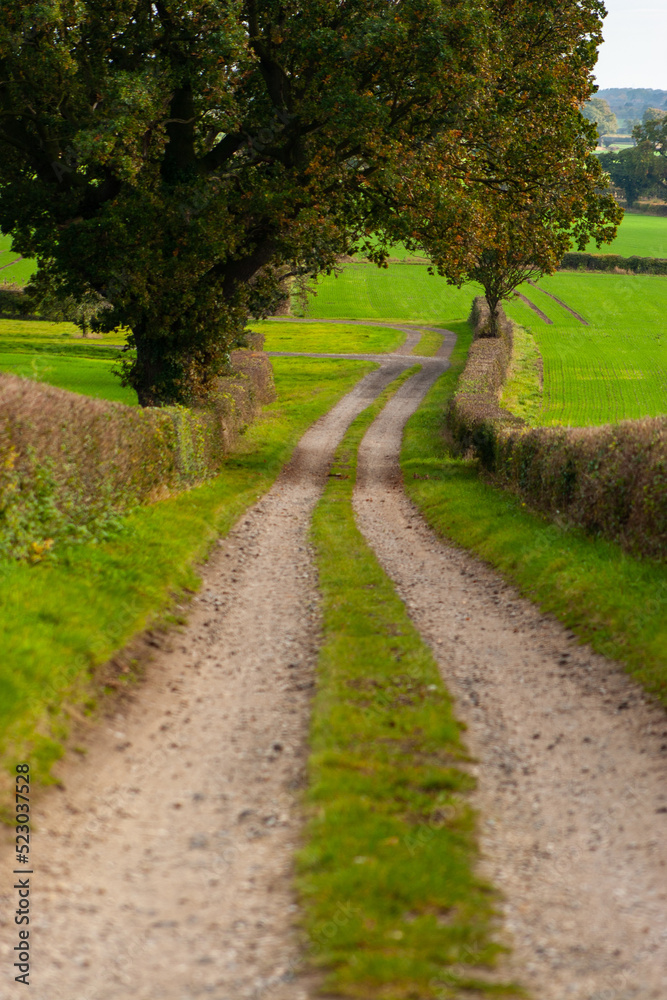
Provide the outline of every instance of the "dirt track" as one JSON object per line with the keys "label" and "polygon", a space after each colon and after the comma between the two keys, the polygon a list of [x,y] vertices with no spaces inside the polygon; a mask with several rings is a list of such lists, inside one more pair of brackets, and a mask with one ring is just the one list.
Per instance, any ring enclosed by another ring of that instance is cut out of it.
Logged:
{"label": "dirt track", "polygon": [[398,461],[402,428],[416,401],[408,383],[394,396],[361,443],[355,506],[358,523],[406,603],[413,620],[436,654],[446,683],[456,698],[458,716],[468,724],[467,742],[476,759],[485,875],[505,894],[505,937],[514,950],[508,973],[526,985],[539,1000],[665,1000],[667,996],[667,719],[614,664],[581,645],[557,622],[545,616],[484,565],[458,549],[442,544],[428,529],[401,489]]}
{"label": "dirt track", "polygon": [[[209,996],[219,1000],[305,1000],[310,996],[299,975],[300,955],[293,930],[292,855],[299,836],[298,791],[302,787],[306,737],[318,633],[317,590],[307,539],[311,511],[320,494],[334,450],[352,419],[399,373],[414,363],[413,358],[382,356],[380,369],[370,374],[304,436],[292,462],[273,489],[242,518],[203,569],[203,584],[182,634],[173,633],[151,660],[146,681],[116,717],[92,732],[84,760],[69,759],[60,770],[65,789],[43,795],[35,812],[38,828],[31,857],[34,866],[31,933],[34,951],[30,991],[35,1000],[184,1000]],[[0,998],[23,996],[23,986],[12,983],[10,954],[17,940],[10,915],[13,854],[3,851]],[[430,362],[436,374],[444,362]]]}
{"label": "dirt track", "polygon": [[[302,974],[291,882],[291,858],[299,837],[298,792],[303,785],[308,713],[319,627],[316,580],[306,539],[311,511],[319,495],[333,450],[351,420],[413,357],[384,355],[382,365],[307,433],[294,460],[273,489],[239,523],[207,564],[187,629],[163,640],[135,697],[90,736],[88,756],[61,766],[65,787],[41,798],[35,852],[32,997],[41,1000],[313,1000],[313,984]],[[470,557],[435,541],[404,497],[397,480],[396,456],[402,424],[443,366],[443,359],[425,359],[425,371],[405,385],[365,438],[356,503],[361,525],[394,578],[416,623],[436,651],[477,755],[486,871],[507,896],[506,931],[516,948],[511,970],[542,1000],[661,1000],[667,999],[667,895],[665,787],[665,713],[649,707],[614,665],[592,655]],[[14,930],[5,924],[2,935],[0,998],[24,996],[8,975]],[[11,896],[8,892],[0,911],[6,922]],[[4,854],[3,872],[12,868],[12,857]]]}

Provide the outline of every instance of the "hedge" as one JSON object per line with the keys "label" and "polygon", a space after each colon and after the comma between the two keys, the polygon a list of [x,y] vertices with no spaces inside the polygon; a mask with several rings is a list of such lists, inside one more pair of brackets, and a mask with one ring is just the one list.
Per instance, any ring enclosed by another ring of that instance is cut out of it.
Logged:
{"label": "hedge", "polygon": [[[633,553],[664,560],[667,553],[667,417],[622,422],[616,425],[581,428],[533,428],[501,407],[498,400],[503,380],[499,373],[507,371],[507,334],[496,341],[475,339],[456,394],[449,408],[447,424],[451,441],[457,453],[475,456],[497,484],[510,488],[537,509],[583,528],[587,532],[617,541]],[[470,317],[478,339],[483,306],[477,302]],[[512,325],[506,319],[503,328]]]}
{"label": "hedge", "polygon": [[598,255],[580,252],[566,253],[559,266],[559,270],[580,270],[610,272],[614,273],[625,272],[641,274],[667,275],[667,259],[634,256],[626,257],[615,255]]}
{"label": "hedge", "polygon": [[196,411],[180,407],[143,409],[88,397],[8,374],[0,374],[0,556],[39,560],[59,537],[86,537],[130,508],[181,490],[216,474],[242,428],[257,414],[260,405],[274,398],[273,375],[268,357],[261,352],[244,350],[232,352],[232,364],[236,374],[219,380],[218,392],[210,408]]}

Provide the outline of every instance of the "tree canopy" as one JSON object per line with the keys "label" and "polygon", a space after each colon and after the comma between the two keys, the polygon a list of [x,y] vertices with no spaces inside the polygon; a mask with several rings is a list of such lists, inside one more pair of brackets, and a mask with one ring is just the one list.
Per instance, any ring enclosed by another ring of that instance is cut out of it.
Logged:
{"label": "tree canopy", "polygon": [[100,313],[105,325],[123,324],[132,330],[126,376],[145,405],[205,397],[250,315],[265,315],[276,305],[285,273],[314,274],[332,267],[339,254],[363,247],[380,264],[391,240],[400,237],[430,248],[439,271],[456,282],[464,279],[489,243],[499,212],[520,217],[537,203],[558,203],[558,226],[581,240],[612,237],[618,214],[593,153],[596,129],[579,111],[594,89],[591,78],[604,8],[601,0],[304,0],[296,4],[267,0],[49,0],[37,4],[0,0],[0,229],[12,233],[17,251],[37,257],[43,278],[67,296],[101,295],[113,307]]}
{"label": "tree canopy", "polygon": [[644,143],[656,154],[667,160],[667,112],[663,112],[658,109],[649,109],[649,113],[645,115],[642,123],[633,130],[633,136],[639,145]]}
{"label": "tree canopy", "polygon": [[599,136],[616,133],[618,129],[618,124],[616,116],[610,107],[607,101],[599,97],[593,97],[583,106],[583,115],[590,121],[596,124],[597,130]]}
{"label": "tree canopy", "polygon": [[601,154],[599,158],[602,168],[609,173],[613,183],[623,191],[628,207],[633,207],[641,196],[656,193],[665,182],[667,175],[665,160],[659,157],[651,141],[641,140],[636,146],[618,151]]}

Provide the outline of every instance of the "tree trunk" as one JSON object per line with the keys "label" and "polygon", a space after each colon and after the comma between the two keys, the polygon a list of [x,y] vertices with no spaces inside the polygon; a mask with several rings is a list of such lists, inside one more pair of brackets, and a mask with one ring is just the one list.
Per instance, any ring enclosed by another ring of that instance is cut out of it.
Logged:
{"label": "tree trunk", "polygon": [[167,405],[177,401],[179,393],[174,381],[177,374],[173,361],[166,352],[169,343],[166,339],[150,337],[141,327],[132,331],[136,350],[136,359],[133,364],[128,380],[137,393],[139,404],[143,407],[154,407]]}
{"label": "tree trunk", "polygon": [[489,310],[489,320],[487,337],[496,338],[499,336],[498,329],[498,306],[500,302],[500,298],[498,296],[488,292],[485,296]]}

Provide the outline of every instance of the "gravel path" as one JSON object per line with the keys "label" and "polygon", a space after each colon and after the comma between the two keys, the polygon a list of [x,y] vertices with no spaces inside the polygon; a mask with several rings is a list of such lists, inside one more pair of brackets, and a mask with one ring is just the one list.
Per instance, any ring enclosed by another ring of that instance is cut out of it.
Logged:
{"label": "gravel path", "polygon": [[507,941],[515,948],[508,973],[524,983],[538,1000],[665,1000],[667,993],[667,718],[663,710],[649,703],[618,666],[581,645],[559,623],[543,615],[488,568],[464,552],[442,543],[432,534],[402,491],[397,461],[404,422],[419,402],[411,380],[396,394],[361,442],[355,509],[358,523],[407,605],[415,623],[436,654],[447,685],[456,698],[458,716],[468,724],[467,743],[475,756],[485,873],[504,893]]}
{"label": "gravel path", "polygon": [[[43,794],[33,810],[38,827],[33,843],[31,996],[37,1000],[247,1000],[306,1000],[310,992],[301,974],[298,941],[293,928],[292,857],[299,835],[298,793],[303,783],[309,708],[319,629],[317,588],[307,537],[312,509],[320,494],[334,450],[352,419],[414,360],[383,355],[380,369],[366,376],[333,410],[306,433],[291,463],[272,490],[242,518],[203,569],[203,583],[183,632],[145,638],[152,655],[146,680],[86,742],[89,752],[78,762],[70,757],[60,769],[65,789]],[[18,939],[13,923],[12,856],[4,849],[1,907],[0,998],[24,996],[24,987],[12,981],[12,950]]]}
{"label": "gravel path", "polygon": [[[51,1000],[313,1000],[313,985],[302,971],[292,886],[292,857],[300,836],[299,793],[303,786],[309,706],[319,631],[317,586],[307,541],[308,525],[336,445],[350,422],[398,373],[421,358],[380,354],[380,366],[305,435],[293,460],[272,490],[242,518],[203,569],[203,583],[183,631],[143,638],[152,655],[145,681],[85,740],[89,752],[60,766],[65,788],[42,795],[35,811],[40,826],[33,847],[32,998]],[[515,948],[510,972],[533,989],[537,1000],[666,1000],[667,874],[665,867],[665,715],[649,705],[614,665],[594,655],[467,555],[433,538],[400,489],[397,459],[402,424],[445,365],[452,334],[437,358],[423,359],[423,370],[400,390],[364,439],[356,504],[359,522],[406,601],[414,620],[437,653],[478,761],[486,873],[506,894],[506,929]],[[0,998],[11,1000],[24,994],[12,981],[12,892],[1,896]],[[3,851],[3,872],[12,870],[12,855]]]}

